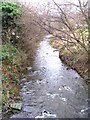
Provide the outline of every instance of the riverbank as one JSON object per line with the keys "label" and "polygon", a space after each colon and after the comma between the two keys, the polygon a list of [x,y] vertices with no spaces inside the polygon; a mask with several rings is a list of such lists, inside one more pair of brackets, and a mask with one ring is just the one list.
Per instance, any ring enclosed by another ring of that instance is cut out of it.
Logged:
{"label": "riverbank", "polygon": [[88,55],[87,54],[83,49],[79,48],[77,50],[77,47],[75,47],[69,46],[69,50],[68,47],[65,46],[61,40],[56,40],[55,38],[51,38],[51,39],[50,43],[52,47],[58,49],[59,51],[59,57],[62,61],[62,62],[66,64],[71,68],[77,71],[81,76],[82,77],[84,78],[87,83],[89,82],[88,79]]}
{"label": "riverbank", "polygon": [[[2,34],[2,45],[2,51],[0,51],[0,60],[2,60],[2,68],[0,68],[0,69],[2,72],[2,100],[0,106],[3,112],[3,116],[2,114],[3,119],[6,118],[8,118],[13,114],[20,112],[22,105],[22,98],[20,95],[20,91],[22,87],[21,84],[23,76],[23,74],[27,71],[28,67],[32,66],[32,65],[36,51],[37,48],[39,43],[43,36],[43,31],[41,34],[39,30],[40,28],[33,23],[31,24],[32,21],[31,18],[33,19],[33,13],[34,15],[33,11],[31,16],[30,16],[28,7],[24,7],[26,6],[20,4],[14,3],[5,2],[5,3],[0,4],[0,7],[4,9],[3,10],[2,12],[4,13],[3,19]],[[27,11],[28,8],[28,13]]]}
{"label": "riverbank", "polygon": [[26,55],[24,51],[20,49],[19,50],[18,44],[18,40],[19,42],[21,38],[20,35],[21,31],[20,30],[18,22],[20,20],[21,12],[21,5],[16,3],[10,2],[4,2],[0,3],[0,9],[2,9],[2,45],[0,45],[0,60],[2,63],[1,67],[0,65],[0,70],[2,73],[2,79],[1,77],[2,85],[2,98],[0,102],[0,108],[2,109],[2,113],[0,113],[1,114],[2,114],[3,119],[6,118],[7,118],[12,114],[19,111],[20,109],[16,108],[18,109],[13,108],[12,105],[12,104],[16,105],[14,104],[21,102],[22,100],[19,94],[20,88],[21,90],[20,82],[21,70],[21,66],[26,59]]}

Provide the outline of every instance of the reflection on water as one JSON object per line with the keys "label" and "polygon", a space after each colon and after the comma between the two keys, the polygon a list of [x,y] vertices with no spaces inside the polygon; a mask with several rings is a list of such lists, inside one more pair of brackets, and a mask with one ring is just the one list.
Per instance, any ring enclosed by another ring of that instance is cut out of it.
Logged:
{"label": "reflection on water", "polygon": [[44,38],[44,39],[40,44],[40,45],[36,52],[35,60],[31,69],[31,67],[28,68],[28,74],[26,74],[26,82],[24,82],[23,87],[20,93],[23,99],[23,104],[21,113],[11,116],[14,118],[26,117],[27,118],[33,117],[34,118],[56,118],[54,117],[61,118],[86,118],[88,114],[87,114],[89,110],[88,109],[88,103],[87,101],[88,97],[87,86],[84,82],[84,81],[75,71],[71,69],[67,70],[67,66],[64,65],[59,58],[59,52],[51,47],[49,44],[49,40],[48,36]]}

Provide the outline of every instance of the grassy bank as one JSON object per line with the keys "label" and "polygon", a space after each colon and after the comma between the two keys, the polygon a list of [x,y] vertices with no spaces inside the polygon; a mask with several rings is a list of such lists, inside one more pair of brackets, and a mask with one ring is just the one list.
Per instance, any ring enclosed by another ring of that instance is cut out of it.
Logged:
{"label": "grassy bank", "polygon": [[59,56],[62,61],[70,67],[75,70],[85,79],[87,83],[89,82],[88,79],[88,55],[84,49],[80,47],[82,46],[78,45],[80,44],[74,45],[61,42],[63,41],[59,39],[57,41],[54,37],[53,39],[51,39],[50,43],[52,46],[53,47],[59,49]]}

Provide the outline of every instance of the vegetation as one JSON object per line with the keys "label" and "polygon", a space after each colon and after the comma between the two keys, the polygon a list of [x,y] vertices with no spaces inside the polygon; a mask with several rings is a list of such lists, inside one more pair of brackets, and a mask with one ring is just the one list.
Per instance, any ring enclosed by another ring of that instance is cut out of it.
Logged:
{"label": "vegetation", "polygon": [[40,41],[44,38],[42,37],[45,36],[45,30],[44,30],[40,27],[36,21],[38,21],[40,24],[40,20],[38,18],[39,15],[37,10],[34,6],[30,5],[29,8],[27,5],[23,5],[22,7],[22,11],[23,15],[22,13],[20,21],[20,25],[22,29],[21,39],[23,40],[20,40],[19,45],[20,49],[24,49],[24,50],[27,55],[27,62],[26,64],[30,66],[30,63],[31,65],[33,61],[35,56],[36,50]]}
{"label": "vegetation", "polygon": [[2,60],[2,83],[3,85],[2,96],[3,94],[2,98],[3,104],[7,104],[7,103],[9,99],[9,98],[14,97],[15,93],[14,89],[15,85],[17,85],[19,82],[18,70],[18,66],[19,65],[15,64],[15,60],[17,49],[13,46],[10,44],[8,43],[2,46],[2,50],[0,54],[0,60]]}
{"label": "vegetation", "polygon": [[2,25],[5,29],[5,26],[7,28],[14,25],[15,23],[15,19],[20,16],[21,12],[21,10],[20,5],[19,5],[15,3],[6,2],[2,2],[0,5],[0,7],[2,10]]}
{"label": "vegetation", "polygon": [[55,39],[52,43],[52,46],[59,49],[59,56],[63,62],[69,66],[77,71],[86,81],[88,84],[88,55],[84,49],[83,50],[79,44],[76,46],[77,45],[74,46],[73,44],[73,46],[69,44],[69,45],[62,44],[60,41],[56,40]]}
{"label": "vegetation", "polygon": [[[19,4],[6,2],[2,2],[1,4],[0,2],[0,7],[2,10],[2,45],[0,47],[0,61],[2,61],[2,68],[1,66],[0,70],[2,70],[2,99],[3,107],[6,106],[7,106],[8,109],[11,102],[12,102],[12,98],[14,99],[15,96],[20,95],[18,94],[20,79],[20,72],[19,74],[20,66],[20,62],[22,61],[17,62],[17,58],[18,60],[21,56],[18,57],[18,53],[19,49],[18,49],[17,45],[19,38],[18,33],[18,29],[19,25],[18,27],[16,20],[20,18],[19,17],[21,14],[21,8]],[[18,41],[17,39],[18,36]]]}
{"label": "vegetation", "polygon": [[[87,53],[88,47],[88,35],[89,33],[87,28],[76,28],[74,32],[75,34],[78,38],[83,44],[84,47],[82,47],[79,43],[74,41],[74,40],[70,42],[66,41],[62,41],[62,40],[58,38],[59,39],[55,39],[55,36],[53,40],[50,41],[52,41],[51,44],[54,48],[58,48],[59,50],[59,56],[63,62],[67,64],[69,66],[74,69],[85,79],[87,83],[89,82],[88,75],[88,51]],[[66,39],[65,37],[64,39]]]}
{"label": "vegetation", "polygon": [[0,7],[2,10],[2,38],[3,44],[7,42],[12,42],[14,46],[16,44],[19,38],[18,34],[19,28],[19,27],[16,23],[16,22],[18,19],[16,18],[19,18],[21,14],[21,8],[19,4],[6,2],[2,2],[1,4],[0,2]]}
{"label": "vegetation", "polygon": [[[74,69],[85,79],[87,83],[89,82],[88,77],[88,54],[86,50],[78,43],[73,44],[73,42],[70,43],[66,41],[67,42],[63,42],[61,39],[57,39],[56,41],[55,37],[52,41],[51,39],[51,44],[54,48],[58,48],[60,52],[59,51],[59,56],[63,62],[70,66],[70,67]],[[82,34],[83,36],[83,40],[84,40],[83,44],[85,44],[85,47],[86,45],[88,50],[88,29],[76,29],[75,32],[82,42]]]}

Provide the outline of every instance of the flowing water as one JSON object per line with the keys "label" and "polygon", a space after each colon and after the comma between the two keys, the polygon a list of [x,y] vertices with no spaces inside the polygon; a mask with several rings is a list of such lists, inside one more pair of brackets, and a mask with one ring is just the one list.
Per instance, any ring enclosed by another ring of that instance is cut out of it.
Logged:
{"label": "flowing water", "polygon": [[23,103],[21,112],[12,116],[11,118],[84,118],[88,117],[88,114],[87,114],[90,108],[88,108],[88,88],[84,81],[75,71],[71,69],[67,69],[68,67],[62,63],[60,59],[59,58],[59,51],[53,48],[49,45],[49,38],[50,37],[46,36],[43,41],[41,41],[40,45],[37,50],[36,52],[35,61],[33,61],[32,69],[30,66],[28,69],[28,70],[27,74],[24,75],[22,80],[23,82],[21,85],[23,86],[20,92],[20,96],[21,95],[23,99]]}

